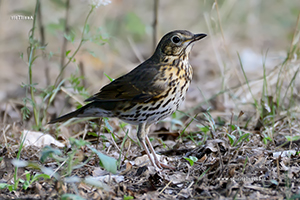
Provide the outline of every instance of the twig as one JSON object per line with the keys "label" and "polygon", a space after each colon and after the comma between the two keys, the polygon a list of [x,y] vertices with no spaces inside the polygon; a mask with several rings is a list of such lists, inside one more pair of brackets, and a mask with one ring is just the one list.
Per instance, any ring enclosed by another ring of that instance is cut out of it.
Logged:
{"label": "twig", "polygon": [[67,90],[66,88],[62,87],[61,86],[61,90],[64,92],[76,101],[80,103],[81,105],[85,105],[85,104],[82,100],[78,99],[78,98],[68,91]]}
{"label": "twig", "polygon": [[[43,48],[45,45],[45,37],[44,26],[42,22],[43,22],[42,19],[42,13],[41,11],[42,3],[41,1],[38,7],[38,15],[37,13],[38,21],[39,29],[41,40],[40,39],[40,44]],[[44,63],[45,69],[45,73],[46,85],[50,85],[49,67],[48,63],[46,57],[47,59],[45,52],[44,54],[43,52],[42,57]]]}
{"label": "twig", "polygon": [[226,52],[229,58],[230,58],[230,56],[227,45],[226,44],[224,33],[222,27],[220,16],[219,11],[218,4],[217,0],[215,0],[215,4],[218,18],[218,22],[219,24],[222,37],[224,44],[224,46],[226,50]]}
{"label": "twig", "polygon": [[158,8],[159,0],[154,0],[154,13],[153,28],[153,51],[155,50],[157,41],[157,32],[158,16]]}
{"label": "twig", "polygon": [[291,41],[291,44],[289,52],[288,59],[292,58],[291,57],[291,54],[293,49],[295,37],[296,37],[297,29],[299,22],[300,18],[300,14],[299,12],[297,19],[296,25],[294,30],[293,37]]}
{"label": "twig", "polygon": [[54,87],[58,87],[57,86],[60,82],[59,83],[60,77],[61,77],[64,70],[73,59],[81,47],[84,41],[85,41],[84,36],[85,30],[87,26],[87,22],[89,18],[95,7],[96,6],[92,6],[92,7],[87,16],[85,20],[83,31],[82,30],[81,40],[76,50],[75,51],[69,59],[67,63],[64,65],[56,79],[54,85]]}
{"label": "twig", "polygon": [[99,134],[97,134],[97,140],[96,149],[98,149],[98,144],[100,143],[100,139],[101,129],[103,121],[103,118],[100,118],[99,121]]}
{"label": "twig", "polygon": [[[33,19],[33,23],[32,28],[30,32],[29,41],[31,41],[30,43],[30,47],[28,48],[29,52],[28,63],[29,84],[30,91],[33,108],[34,117],[36,125],[37,126],[39,127],[39,113],[36,107],[36,105],[34,93],[34,87],[32,79],[32,68],[34,60],[36,59],[35,54],[35,44],[33,43],[34,39],[34,34],[36,23],[37,14],[40,1],[38,0],[36,2],[36,4],[35,11]],[[27,96],[27,89],[26,91],[26,98]]]}
{"label": "twig", "polygon": [[129,44],[137,58],[138,58],[139,62],[143,62],[144,60],[144,59],[141,54],[136,47],[136,46],[133,41],[130,37],[127,37]]}
{"label": "twig", "polygon": [[12,126],[9,124],[4,128],[2,128],[2,133],[4,141],[4,143],[7,150],[8,148],[8,142],[6,136],[6,134],[7,130]]}
{"label": "twig", "polygon": [[[215,0],[215,5],[217,13],[218,18],[218,22],[220,29],[221,33],[224,46],[228,57],[231,62],[232,63],[233,63],[232,58],[229,52],[228,46],[226,42],[222,26],[221,19],[220,15],[219,8],[217,0]],[[243,82],[241,78],[241,75],[240,77],[236,68],[234,68],[234,71],[240,83],[242,84]],[[227,83],[225,83],[225,79],[223,76],[222,83],[223,81],[222,88],[223,86],[222,90],[226,89],[225,88],[225,85],[223,85]],[[223,64],[224,70],[224,76],[226,72],[227,71],[228,71],[225,64],[224,66]],[[224,101],[226,102],[228,98],[228,97],[229,96],[224,94]]]}
{"label": "twig", "polygon": [[82,139],[85,140],[86,135],[88,131],[88,126],[89,125],[85,124],[84,133]]}
{"label": "twig", "polygon": [[86,85],[86,81],[84,77],[85,77],[84,65],[82,61],[80,61],[79,64],[80,75],[82,78],[82,85],[85,89]]}
{"label": "twig", "polygon": [[60,81],[62,80],[64,76],[64,71],[63,73],[64,66],[65,54],[67,46],[67,40],[65,36],[66,35],[68,35],[69,31],[68,20],[69,16],[70,0],[67,0],[66,3],[66,11],[65,20],[64,29],[63,42],[61,52],[61,56],[60,69],[61,73],[59,77],[58,82],[62,82]]}
{"label": "twig", "polygon": [[8,110],[7,112],[8,108],[8,103],[6,103],[5,107],[5,111],[3,117],[3,121],[2,122],[5,126],[7,118],[7,114]]}
{"label": "twig", "polygon": [[190,168],[191,168],[188,163],[184,163],[187,165],[188,171],[187,176],[186,174],[186,179],[184,180],[188,180],[190,173]]}
{"label": "twig", "polygon": [[50,176],[50,178],[64,165],[66,163],[67,159],[63,161],[59,167],[55,170],[53,172]]}
{"label": "twig", "polygon": [[173,182],[171,181],[169,181],[167,185],[159,192],[159,195],[163,193],[162,192]]}
{"label": "twig", "polygon": [[120,148],[118,146],[114,140],[114,139],[111,135],[112,143],[115,145],[116,149],[120,152],[122,152]]}

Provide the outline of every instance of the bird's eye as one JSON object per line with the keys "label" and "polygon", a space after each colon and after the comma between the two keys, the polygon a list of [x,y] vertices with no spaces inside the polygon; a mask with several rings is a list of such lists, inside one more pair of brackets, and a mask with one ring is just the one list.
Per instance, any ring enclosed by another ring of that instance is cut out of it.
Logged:
{"label": "bird's eye", "polygon": [[173,36],[171,40],[172,42],[176,44],[180,42],[180,38],[177,36]]}

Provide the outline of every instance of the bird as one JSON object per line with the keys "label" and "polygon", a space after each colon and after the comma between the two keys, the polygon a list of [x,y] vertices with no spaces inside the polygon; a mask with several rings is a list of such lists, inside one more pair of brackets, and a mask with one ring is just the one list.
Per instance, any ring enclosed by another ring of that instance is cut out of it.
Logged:
{"label": "bird", "polygon": [[[63,122],[71,118],[92,117],[107,117],[118,118],[125,122],[133,125],[137,125],[137,137],[149,158],[152,165],[157,169],[161,170],[165,168],[175,169],[174,168],[159,161],[154,149],[149,139],[148,135],[151,125],[166,118],[176,111],[185,98],[185,96],[192,79],[193,70],[189,62],[189,54],[195,42],[207,36],[205,33],[198,34],[194,34],[186,30],[174,30],[164,35],[158,44],[152,56],[128,73],[118,78],[101,88],[99,92],[85,100],[87,104],[76,110],[50,121],[49,124],[53,124],[59,122]],[[150,150],[153,155],[151,158]]]}

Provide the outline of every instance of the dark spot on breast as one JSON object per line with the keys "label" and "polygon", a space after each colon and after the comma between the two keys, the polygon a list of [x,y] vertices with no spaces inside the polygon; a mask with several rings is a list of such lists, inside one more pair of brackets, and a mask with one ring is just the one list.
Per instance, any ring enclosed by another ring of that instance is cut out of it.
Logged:
{"label": "dark spot on breast", "polygon": [[167,113],[163,115],[158,118],[157,121],[161,120],[162,119],[163,119],[171,114],[172,113]]}
{"label": "dark spot on breast", "polygon": [[171,101],[171,100],[170,98],[167,102],[162,105],[162,107],[166,107]]}
{"label": "dark spot on breast", "polygon": [[135,109],[139,110],[143,107],[142,104],[141,106],[139,106]]}
{"label": "dark spot on breast", "polygon": [[184,82],[184,83],[180,90],[183,91],[184,87],[186,86],[187,82]]}
{"label": "dark spot on breast", "polygon": [[180,71],[180,67],[178,67],[177,70],[176,76],[179,76]]}
{"label": "dark spot on breast", "polygon": [[134,107],[136,104],[137,103],[131,103],[130,105],[124,108],[123,107],[123,111],[127,111]]}
{"label": "dark spot on breast", "polygon": [[146,119],[149,118],[149,117],[154,115],[156,113],[149,113],[147,114],[146,115]]}
{"label": "dark spot on breast", "polygon": [[147,106],[142,109],[144,111],[148,110],[149,107]]}
{"label": "dark spot on breast", "polygon": [[179,62],[179,61],[180,60],[177,59],[173,60],[172,64],[173,66],[177,66]]}
{"label": "dark spot on breast", "polygon": [[176,82],[175,84],[176,80],[175,78],[174,80],[170,81],[168,85],[170,87],[175,86]]}
{"label": "dark spot on breast", "polygon": [[158,109],[161,105],[163,101],[160,101],[157,105],[157,106],[149,108],[148,110],[150,111]]}
{"label": "dark spot on breast", "polygon": [[174,87],[172,93],[170,94],[175,94],[176,90],[176,87]]}
{"label": "dark spot on breast", "polygon": [[160,112],[160,114],[163,114],[169,111],[169,109],[167,109],[165,110]]}
{"label": "dark spot on breast", "polygon": [[168,88],[170,89],[166,92],[167,93],[160,98],[166,98],[169,94],[172,88]]}

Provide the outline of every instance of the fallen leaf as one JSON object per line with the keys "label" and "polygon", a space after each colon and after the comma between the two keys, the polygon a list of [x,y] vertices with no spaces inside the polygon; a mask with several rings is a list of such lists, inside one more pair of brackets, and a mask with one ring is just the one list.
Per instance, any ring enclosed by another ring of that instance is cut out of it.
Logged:
{"label": "fallen leaf", "polygon": [[23,139],[24,141],[24,145],[25,147],[32,146],[42,147],[47,146],[52,144],[57,146],[58,147],[62,147],[66,146],[62,143],[53,138],[51,135],[42,133],[43,132],[38,132],[34,131],[24,130],[22,135],[23,135],[22,141]]}
{"label": "fallen leaf", "polygon": [[296,155],[296,151],[294,150],[287,150],[289,151],[274,152],[273,155],[274,158],[279,158],[279,156],[284,157],[290,157],[291,155],[295,156]]}

